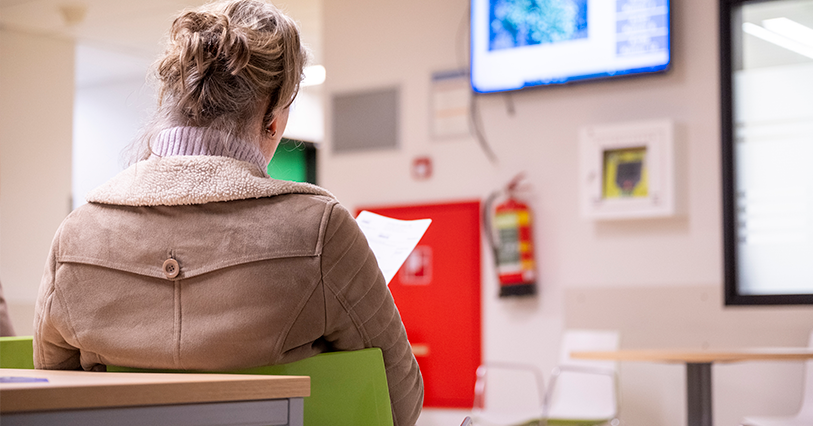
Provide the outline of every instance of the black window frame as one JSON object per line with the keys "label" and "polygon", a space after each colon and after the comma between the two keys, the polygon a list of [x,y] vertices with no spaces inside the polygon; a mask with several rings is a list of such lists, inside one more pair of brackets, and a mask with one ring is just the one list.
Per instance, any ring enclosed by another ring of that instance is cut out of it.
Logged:
{"label": "black window frame", "polygon": [[738,262],[737,243],[737,233],[738,223],[736,214],[737,204],[736,170],[734,146],[735,142],[735,128],[733,112],[733,80],[732,76],[734,56],[732,41],[732,18],[736,10],[746,4],[764,3],[777,0],[719,0],[719,20],[721,107],[722,152],[723,231],[724,249],[724,301],[726,306],[747,305],[813,305],[813,294],[786,294],[760,295],[740,294],[737,279]]}

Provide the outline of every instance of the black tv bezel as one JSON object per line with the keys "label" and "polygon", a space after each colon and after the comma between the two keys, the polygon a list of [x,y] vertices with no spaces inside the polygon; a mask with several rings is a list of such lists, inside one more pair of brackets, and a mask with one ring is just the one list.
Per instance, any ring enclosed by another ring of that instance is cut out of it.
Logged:
{"label": "black tv bezel", "polygon": [[733,108],[732,47],[732,11],[745,4],[763,3],[776,0],[719,0],[719,32],[721,104],[722,189],[723,211],[724,269],[724,303],[728,306],[755,305],[813,305],[813,294],[763,294],[759,295],[743,294],[739,291],[737,276],[738,265],[736,201],[736,169],[734,147],[735,142]]}
{"label": "black tv bezel", "polygon": [[673,67],[674,48],[673,43],[673,19],[672,0],[666,0],[668,17],[667,18],[669,59],[664,65],[644,67],[619,71],[612,73],[607,72],[572,76],[558,80],[553,80],[541,83],[527,82],[520,87],[492,90],[478,90],[474,83],[473,65],[475,56],[473,39],[474,26],[472,26],[474,3],[481,0],[469,0],[469,9],[470,13],[468,21],[469,25],[469,86],[476,95],[484,95],[512,93],[527,90],[567,86],[574,84],[596,82],[608,80],[617,80],[665,74],[669,72]]}

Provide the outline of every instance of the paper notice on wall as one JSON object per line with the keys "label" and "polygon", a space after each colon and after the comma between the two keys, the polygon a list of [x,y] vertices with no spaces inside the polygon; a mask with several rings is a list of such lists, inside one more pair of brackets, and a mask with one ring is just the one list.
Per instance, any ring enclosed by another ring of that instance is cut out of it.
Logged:
{"label": "paper notice on wall", "polygon": [[435,139],[445,139],[465,137],[470,135],[469,123],[471,94],[471,90],[467,71],[455,70],[456,71],[434,73],[432,77],[431,96],[431,122],[432,134]]}
{"label": "paper notice on wall", "polygon": [[431,219],[409,220],[401,220],[379,215],[365,210],[360,213],[356,219],[360,228],[366,237],[369,245],[375,256],[377,261],[388,284],[416,246],[431,223]]}

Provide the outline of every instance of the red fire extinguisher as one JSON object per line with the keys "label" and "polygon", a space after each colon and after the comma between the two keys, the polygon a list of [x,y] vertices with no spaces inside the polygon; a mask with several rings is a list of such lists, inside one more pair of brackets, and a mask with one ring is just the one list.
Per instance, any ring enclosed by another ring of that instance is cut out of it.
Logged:
{"label": "red fire extinguisher", "polygon": [[[505,189],[492,193],[486,201],[484,208],[484,224],[487,228],[486,233],[494,254],[500,288],[499,297],[535,295],[537,291],[532,224],[532,213],[528,205],[515,198],[516,189],[524,177],[521,173],[511,181]],[[505,200],[492,208],[492,204],[501,196],[507,196]]]}

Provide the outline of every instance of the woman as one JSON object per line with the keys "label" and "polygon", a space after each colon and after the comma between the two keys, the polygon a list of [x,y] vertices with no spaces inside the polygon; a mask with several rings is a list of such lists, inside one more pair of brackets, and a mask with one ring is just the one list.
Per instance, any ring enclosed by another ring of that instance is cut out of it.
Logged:
{"label": "woman", "polygon": [[313,185],[272,180],[264,173],[286,126],[289,107],[297,93],[306,55],[294,22],[270,4],[257,0],[232,0],[181,14],[173,24],[166,53],[157,66],[161,105],[142,139],[141,160],[87,196],[89,203],[70,214],[56,233],[40,289],[35,318],[34,359],[36,368],[102,370],[108,365],[161,369],[223,370],[291,362],[323,352],[378,347],[383,350],[395,422],[399,425],[414,425],[421,408],[424,385],[399,315],[373,255],[352,216],[327,191]]}

